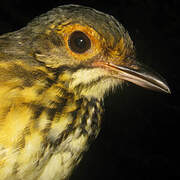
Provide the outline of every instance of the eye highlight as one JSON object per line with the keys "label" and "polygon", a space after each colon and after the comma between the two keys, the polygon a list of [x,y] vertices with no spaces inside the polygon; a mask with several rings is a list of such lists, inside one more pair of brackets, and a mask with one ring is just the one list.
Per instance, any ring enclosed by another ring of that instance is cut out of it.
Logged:
{"label": "eye highlight", "polygon": [[85,25],[85,26],[80,25],[82,24],[74,23],[76,24],[71,23],[73,24],[62,24],[57,27],[57,32],[60,36],[60,37],[64,39],[65,46],[69,55],[78,61],[85,61],[90,59],[100,53],[104,49],[105,45],[105,41],[103,37],[96,31],[91,27]]}
{"label": "eye highlight", "polygon": [[74,31],[70,36],[68,40],[68,44],[71,50],[76,53],[80,54],[84,53],[91,48],[91,42],[88,36],[84,33],[80,31]]}

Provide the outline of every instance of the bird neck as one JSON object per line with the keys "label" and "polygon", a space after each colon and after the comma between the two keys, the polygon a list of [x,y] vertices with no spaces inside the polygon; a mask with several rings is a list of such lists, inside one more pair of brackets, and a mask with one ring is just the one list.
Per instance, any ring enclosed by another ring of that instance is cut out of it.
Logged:
{"label": "bird neck", "polygon": [[90,102],[91,99],[95,99],[98,101],[103,101],[103,99],[106,93],[114,89],[117,85],[121,84],[120,80],[116,79],[113,79],[113,78],[109,76],[108,72],[101,68],[94,68],[81,65],[74,67],[63,66],[65,67],[61,66],[57,71],[57,81],[64,85],[68,90],[69,92],[73,92],[76,96],[83,97],[87,98]]}
{"label": "bird neck", "polygon": [[[71,74],[76,72],[74,68],[73,70],[65,66],[55,71],[53,69],[53,75],[48,75],[51,79],[46,78],[45,88],[40,88],[43,89],[39,91],[39,99],[42,96],[41,104],[44,101],[46,105],[45,109],[46,113],[51,121],[51,129],[48,134],[47,139],[48,137],[47,143],[50,139],[50,144],[55,147],[62,143],[68,137],[74,138],[77,136],[84,136],[88,142],[95,138],[98,134],[100,129],[101,121],[101,115],[103,111],[102,104],[101,100],[92,96],[84,96],[81,92],[83,91],[81,85],[83,84],[78,84],[76,88],[74,85],[75,80],[74,77],[76,76]],[[52,70],[47,73],[52,74]],[[38,110],[35,114],[39,115]]]}

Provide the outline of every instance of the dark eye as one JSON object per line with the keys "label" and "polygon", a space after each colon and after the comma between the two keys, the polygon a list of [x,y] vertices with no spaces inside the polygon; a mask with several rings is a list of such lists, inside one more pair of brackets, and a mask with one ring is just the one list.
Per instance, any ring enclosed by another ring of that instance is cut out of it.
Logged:
{"label": "dark eye", "polygon": [[79,31],[76,31],[74,32],[70,35],[68,43],[69,43],[69,46],[72,51],[76,53],[80,53],[79,54],[86,52],[89,48],[90,50],[91,45],[91,41],[90,40],[83,32]]}

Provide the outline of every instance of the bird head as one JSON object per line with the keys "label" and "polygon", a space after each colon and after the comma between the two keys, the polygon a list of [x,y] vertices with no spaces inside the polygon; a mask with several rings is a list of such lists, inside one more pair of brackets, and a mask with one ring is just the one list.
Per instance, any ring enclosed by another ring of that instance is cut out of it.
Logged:
{"label": "bird head", "polygon": [[31,37],[32,43],[31,52],[38,62],[42,63],[47,67],[54,69],[58,69],[60,67],[67,67],[64,74],[60,77],[68,81],[68,88],[78,92],[80,95],[94,97],[101,99],[106,91],[118,85],[122,84],[123,81],[128,81],[140,86],[150,89],[163,92],[170,93],[168,86],[164,79],[159,75],[140,63],[137,60],[133,43],[128,33],[122,25],[113,17],[88,7],[76,5],[64,5],[50,11],[33,20],[27,27],[29,31],[33,32]]}

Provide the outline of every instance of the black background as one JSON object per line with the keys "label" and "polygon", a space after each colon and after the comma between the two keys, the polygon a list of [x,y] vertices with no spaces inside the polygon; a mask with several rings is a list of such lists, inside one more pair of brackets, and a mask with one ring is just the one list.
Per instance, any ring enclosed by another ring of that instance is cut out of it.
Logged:
{"label": "black background", "polygon": [[1,0],[0,5],[0,34],[16,30],[26,25],[28,21],[41,14],[59,5],[72,3],[90,6],[114,16],[125,26],[134,42],[139,59],[160,73],[167,81],[172,91],[171,95],[149,91],[131,84],[125,85],[123,89],[119,88],[115,93],[111,93],[105,99],[105,112],[103,118],[103,122],[102,129],[98,138],[85,155],[79,166],[74,170],[71,180],[98,179],[104,178],[111,179],[119,179],[123,180],[130,179],[173,179],[173,177],[180,176],[180,168],[179,164],[180,156],[179,140],[180,102],[180,68],[179,63],[180,59],[179,52],[179,34],[180,20],[178,12],[179,8],[177,4],[178,0],[163,1],[139,0],[132,0],[88,1],[63,1],[53,0],[49,1],[17,0]]}

